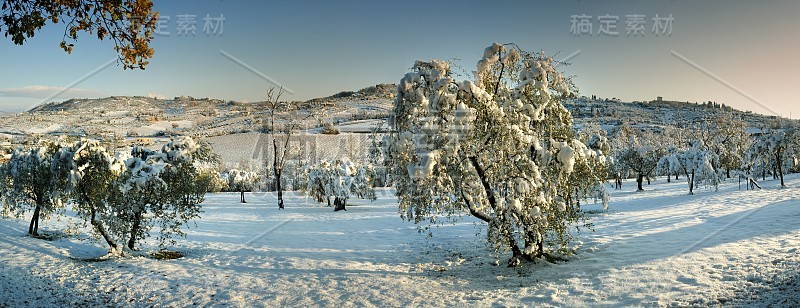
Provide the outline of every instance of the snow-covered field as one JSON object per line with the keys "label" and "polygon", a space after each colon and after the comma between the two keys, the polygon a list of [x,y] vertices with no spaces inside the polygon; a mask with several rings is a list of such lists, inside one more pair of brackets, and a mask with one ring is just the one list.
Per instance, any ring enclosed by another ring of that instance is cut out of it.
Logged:
{"label": "snow-covered field", "polygon": [[[636,184],[627,182],[623,191],[614,191],[609,213],[592,214],[595,231],[581,234],[578,252],[569,262],[526,264],[519,268],[501,266],[509,255],[502,255],[499,267],[493,254],[485,248],[484,231],[467,218],[459,223],[433,228],[433,238],[417,232],[415,225],[401,221],[391,191],[384,191],[376,202],[353,200],[347,212],[332,212],[331,208],[306,203],[305,197],[290,194],[285,211],[276,210],[274,195],[247,194],[248,204],[238,204],[238,194],[210,194],[204,204],[205,214],[174,249],[186,253],[184,258],[166,261],[134,256],[98,262],[87,262],[80,259],[102,255],[106,249],[96,240],[72,235],[52,241],[27,238],[25,221],[0,220],[0,307],[109,305],[116,306],[461,306],[687,306],[732,305],[789,307],[800,303],[800,176],[790,175],[784,190],[774,181],[763,182],[764,191],[738,191],[735,179],[722,184],[718,193],[702,188],[690,197],[684,180],[668,184],[661,178],[643,192],[632,192]],[[45,221],[44,230],[64,230],[66,222]]]}

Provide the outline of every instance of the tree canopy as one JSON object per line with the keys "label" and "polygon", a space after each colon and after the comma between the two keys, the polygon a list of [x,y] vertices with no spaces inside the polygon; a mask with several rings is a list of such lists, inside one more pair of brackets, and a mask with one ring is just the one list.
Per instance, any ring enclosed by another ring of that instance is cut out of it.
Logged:
{"label": "tree canopy", "polygon": [[456,81],[448,63],[440,61],[417,62],[412,71],[400,81],[392,115],[389,121],[393,131],[385,138],[386,158],[385,163],[399,196],[401,216],[414,222],[451,220],[466,212],[488,224],[488,241],[496,251],[512,250],[513,256],[508,265],[517,266],[523,258],[529,260],[549,256],[548,251],[565,251],[572,236],[570,228],[585,220],[578,201],[586,197],[602,195],[605,157],[602,153],[589,148],[574,136],[571,114],[562,104],[575,93],[570,81],[555,69],[556,62],[549,56],[525,52],[512,45],[494,44],[485,50],[483,58],[478,61],[475,80]]}
{"label": "tree canopy", "polygon": [[0,30],[17,45],[22,45],[48,23],[65,25],[60,47],[70,54],[81,32],[96,35],[98,39],[111,38],[115,45],[114,50],[118,53],[119,62],[127,69],[145,68],[154,52],[149,44],[153,38],[159,14],[153,10],[153,3],[149,0],[61,0],[57,1],[45,0],[3,0],[0,9]]}

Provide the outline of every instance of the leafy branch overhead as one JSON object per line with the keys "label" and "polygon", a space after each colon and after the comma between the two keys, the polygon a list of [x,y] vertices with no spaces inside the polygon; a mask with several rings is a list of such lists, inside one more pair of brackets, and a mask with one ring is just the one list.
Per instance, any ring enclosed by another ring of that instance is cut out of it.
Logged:
{"label": "leafy branch overhead", "polygon": [[96,35],[99,40],[110,38],[114,43],[114,49],[118,55],[118,61],[127,69],[145,69],[154,51],[149,45],[153,38],[159,14],[153,10],[153,3],[148,0],[2,0],[0,30],[17,45],[23,45],[48,23],[59,24],[64,23],[65,27],[60,47],[71,54],[81,32]]}

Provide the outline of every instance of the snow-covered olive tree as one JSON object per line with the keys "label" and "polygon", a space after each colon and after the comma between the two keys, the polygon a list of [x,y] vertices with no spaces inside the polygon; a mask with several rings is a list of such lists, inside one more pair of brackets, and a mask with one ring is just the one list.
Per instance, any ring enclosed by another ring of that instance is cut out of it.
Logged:
{"label": "snow-covered olive tree", "polygon": [[719,176],[714,166],[719,166],[719,156],[711,150],[704,150],[698,145],[696,145],[681,153],[679,159],[686,172],[689,189],[689,195],[694,194],[694,188],[701,183],[705,183],[712,186],[717,189],[720,181]]}
{"label": "snow-covered olive tree", "polygon": [[764,129],[760,135],[756,136],[754,141],[746,153],[744,162],[742,168],[746,170],[760,171],[765,174],[768,171],[772,172],[776,177],[780,179],[781,186],[785,188],[784,173],[791,168],[800,150],[800,136],[796,129],[788,128],[779,128],[777,129]]}
{"label": "snow-covered olive tree", "polygon": [[201,211],[201,205],[213,178],[203,176],[204,165],[219,165],[220,157],[212,151],[212,147],[208,142],[189,137],[180,137],[172,140],[163,146],[161,152],[167,165],[158,175],[166,184],[165,198],[159,207],[153,209],[152,215],[156,217],[160,228],[159,242],[162,246],[167,240],[174,242],[172,235],[186,236],[181,229],[186,223],[200,215]]}
{"label": "snow-covered olive tree", "polygon": [[606,167],[610,175],[614,178],[616,190],[622,189],[623,179],[629,177],[631,173],[630,169],[622,159],[626,151],[630,146],[631,141],[635,136],[633,130],[625,123],[623,123],[613,129],[609,142],[610,151],[607,154]]}
{"label": "snow-covered olive tree", "polygon": [[198,163],[194,164],[197,169],[199,178],[209,183],[207,190],[207,192],[215,193],[228,190],[228,184],[227,179],[223,177],[221,170],[221,163],[218,159],[214,161]]}
{"label": "snow-covered olive tree", "polygon": [[694,194],[694,188],[699,184],[705,183],[706,185],[710,185],[717,189],[720,181],[717,171],[714,166],[719,165],[719,156],[711,150],[703,149],[701,141],[695,141],[690,148],[683,150],[678,150],[673,147],[668,148],[665,155],[660,158],[658,164],[658,169],[666,173],[669,178],[669,174],[681,173],[686,175],[690,195]]}
{"label": "snow-covered olive tree", "polygon": [[387,175],[384,166],[383,148],[382,141],[382,134],[378,134],[383,128],[383,124],[372,126],[369,137],[370,143],[368,149],[367,157],[370,164],[375,167],[376,175],[373,184],[377,187],[386,187],[390,185],[387,182]]}
{"label": "snow-covered olive tree", "polygon": [[120,254],[121,250],[107,225],[108,221],[114,221],[115,210],[109,198],[114,190],[117,179],[122,173],[125,167],[124,163],[117,158],[96,140],[84,139],[70,146],[60,148],[54,156],[55,168],[61,171],[55,176],[65,180],[66,189],[70,194],[75,203],[73,207],[78,216],[92,225],[93,231],[100,235],[109,246],[111,254]]}
{"label": "snow-covered olive tree", "polygon": [[231,169],[227,172],[228,186],[230,191],[235,191],[240,192],[240,203],[246,203],[245,198],[245,192],[250,192],[256,189],[260,181],[260,177],[257,172],[253,171],[238,169]]}
{"label": "snow-covered olive tree", "polygon": [[114,216],[109,218],[109,230],[118,240],[127,242],[127,247],[131,250],[135,249],[135,243],[147,237],[154,220],[158,218],[151,215],[155,208],[161,207],[167,188],[167,183],[162,180],[159,175],[167,165],[161,153],[143,147],[137,146],[131,149],[129,157],[119,157],[124,163],[125,167],[122,173],[118,178],[108,202],[113,205]]}
{"label": "snow-covered olive tree", "polygon": [[180,227],[190,220],[199,216],[201,203],[209,183],[209,178],[201,176],[198,166],[214,162],[217,158],[211,151],[210,145],[204,142],[199,143],[188,137],[169,141],[159,152],[140,147],[134,147],[129,154],[110,152],[97,141],[84,139],[72,145],[61,147],[53,157],[54,178],[70,195],[75,204],[73,208],[77,214],[92,226],[93,231],[102,237],[110,247],[109,254],[122,255],[122,247],[118,243],[125,241],[129,249],[134,249],[136,241],[146,238],[152,226],[159,225],[161,233],[159,239],[161,245],[174,234],[183,235]]}
{"label": "snow-covered olive tree", "polygon": [[598,150],[602,152],[603,154],[608,155],[612,152],[612,146],[610,141],[607,136],[608,132],[599,125],[595,123],[587,123],[582,126],[578,131],[578,138],[591,149]]}
{"label": "snow-covered olive tree", "polygon": [[163,147],[161,151],[155,151],[140,147],[133,147],[129,156],[122,158],[125,168],[116,183],[115,192],[109,200],[116,215],[108,218],[110,231],[117,239],[126,241],[129,249],[135,249],[136,242],[148,237],[152,228],[157,225],[160,230],[159,245],[164,245],[167,240],[172,240],[172,234],[183,235],[181,227],[194,218],[199,217],[204,196],[212,180],[205,171],[207,166],[216,164],[217,157],[211,152],[210,145],[202,141],[198,142],[188,136],[172,140]]}
{"label": "snow-covered olive tree", "polygon": [[659,175],[666,175],[667,182],[671,182],[671,176],[676,174],[676,181],[677,179],[677,175],[686,171],[680,163],[679,156],[681,153],[677,147],[673,146],[668,146],[665,150],[664,154],[659,160],[657,164],[656,173]]}
{"label": "snow-covered olive tree", "polygon": [[697,139],[701,140],[704,148],[716,154],[719,158],[719,164],[714,166],[720,170],[724,170],[727,178],[731,177],[730,171],[737,169],[742,165],[745,152],[750,145],[751,141],[750,136],[745,129],[747,125],[745,120],[737,117],[730,113],[718,113],[713,115],[713,118],[701,122],[698,129],[694,129],[695,134]]}
{"label": "snow-covered olive tree", "polygon": [[514,45],[494,44],[486,49],[477,66],[474,80],[459,81],[454,78],[448,63],[436,60],[415,63],[413,70],[400,81],[390,121],[391,132],[384,138],[386,168],[399,196],[401,217],[416,223],[456,219],[466,212],[488,224],[487,240],[496,251],[513,251],[509,266],[517,266],[521,261],[550,256],[554,248],[565,252],[573,235],[571,230],[582,222],[589,224],[579,207],[578,199],[602,190],[604,156],[576,139],[572,125],[572,117],[563,104],[573,93],[571,82],[555,69],[555,60],[542,54],[532,54],[521,50]]}
{"label": "snow-covered olive tree", "polygon": [[56,184],[54,174],[55,170],[52,165],[53,156],[60,146],[61,141],[42,140],[37,146],[30,148],[20,148],[13,152],[9,161],[2,166],[2,185],[0,193],[2,197],[4,214],[20,217],[30,209],[32,213],[28,233],[34,236],[38,236],[39,224],[40,219],[46,219],[52,214],[62,209],[67,197]]}
{"label": "snow-covered olive tree", "polygon": [[306,193],[314,198],[317,202],[327,202],[330,207],[330,197],[334,197],[334,211],[346,210],[347,200],[352,196],[362,199],[376,200],[376,196],[373,186],[373,182],[376,176],[375,169],[372,165],[364,163],[358,164],[346,159],[340,159],[333,161],[323,161],[308,167],[308,181],[306,189]]}
{"label": "snow-covered olive tree", "polygon": [[649,178],[653,176],[658,166],[658,163],[665,150],[655,139],[650,133],[643,132],[639,132],[628,139],[628,143],[622,149],[617,152],[618,156],[614,160],[619,164],[623,165],[636,175],[637,187],[637,191],[644,191],[643,182],[646,176],[649,184]]}

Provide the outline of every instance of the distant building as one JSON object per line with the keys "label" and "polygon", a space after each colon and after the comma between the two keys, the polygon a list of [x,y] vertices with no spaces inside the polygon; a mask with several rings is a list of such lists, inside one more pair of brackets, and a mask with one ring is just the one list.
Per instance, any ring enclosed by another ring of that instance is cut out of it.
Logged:
{"label": "distant building", "polygon": [[657,102],[663,102],[663,97],[659,96],[657,96],[656,101]]}
{"label": "distant building", "polygon": [[148,145],[152,144],[152,139],[150,138],[136,138],[134,142],[135,144]]}

